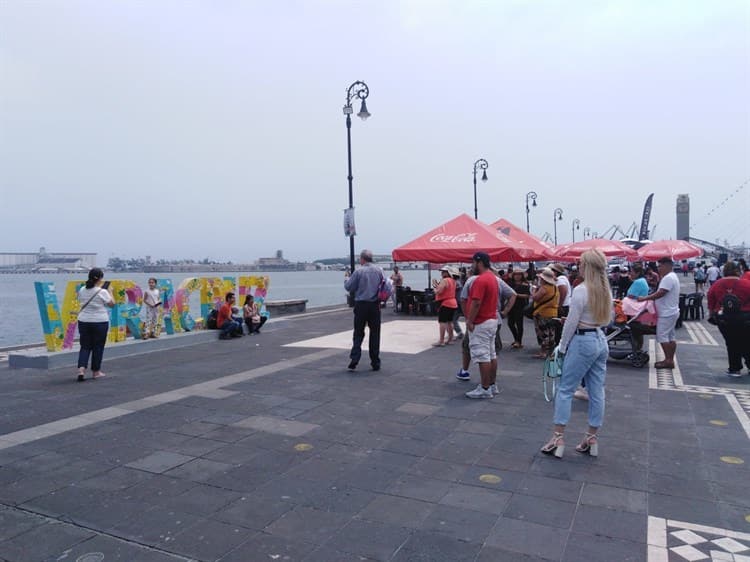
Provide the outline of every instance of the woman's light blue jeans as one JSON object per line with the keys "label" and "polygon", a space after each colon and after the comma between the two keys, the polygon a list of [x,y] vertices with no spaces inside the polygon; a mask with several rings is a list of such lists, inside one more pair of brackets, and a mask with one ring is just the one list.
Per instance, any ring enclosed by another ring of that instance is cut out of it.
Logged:
{"label": "woman's light blue jeans", "polygon": [[567,425],[571,414],[571,405],[573,394],[581,380],[584,379],[589,396],[588,421],[590,427],[601,428],[605,407],[604,387],[606,375],[606,365],[608,353],[608,347],[605,337],[600,329],[595,332],[589,332],[575,335],[568,346],[564,360],[561,379],[555,402],[554,419],[554,425]]}

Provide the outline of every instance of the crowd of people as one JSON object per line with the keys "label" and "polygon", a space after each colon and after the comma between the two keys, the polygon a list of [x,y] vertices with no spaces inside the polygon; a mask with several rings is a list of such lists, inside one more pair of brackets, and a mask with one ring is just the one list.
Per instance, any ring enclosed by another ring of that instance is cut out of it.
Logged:
{"label": "crowd of people", "polygon": [[[537,273],[531,264],[528,270],[494,270],[486,253],[476,252],[469,271],[446,266],[440,269],[441,278],[432,284],[438,308],[438,339],[432,346],[441,347],[461,340],[461,365],[455,377],[462,381],[471,381],[469,367],[472,362],[478,366],[480,380],[476,387],[464,394],[471,399],[491,399],[500,392],[497,382],[497,353],[502,347],[500,327],[505,317],[513,337],[512,350],[523,349],[524,317],[533,319],[539,351],[534,356],[544,360],[553,355],[563,358],[562,374],[555,400],[552,435],[540,451],[561,458],[565,449],[564,432],[570,417],[572,397],[588,399],[588,426],[575,451],[593,456],[599,453],[598,432],[603,422],[605,406],[604,389],[609,349],[605,329],[613,324],[615,299],[630,299],[637,304],[653,301],[656,313],[655,335],[665,357],[653,365],[658,369],[674,369],[677,345],[675,330],[680,313],[680,281],[674,270],[684,271],[683,264],[677,264],[668,256],[655,263],[635,263],[630,266],[615,266],[609,272],[606,257],[599,250],[589,250],[582,255],[579,264],[569,267],[554,262]],[[709,284],[708,305],[727,344],[730,376],[740,376],[743,359],[750,373],[750,274],[744,261],[728,262],[717,276],[713,265],[702,268]],[[362,267],[346,280],[345,289],[354,294],[354,334],[349,369],[354,370],[359,362],[366,325],[370,328],[370,359],[374,371],[380,368],[379,345],[381,304],[378,297],[378,287],[384,280],[384,272],[372,264],[372,253],[366,250],[359,256]],[[389,280],[394,287],[403,287],[403,276],[396,269]],[[458,317],[462,314],[465,319],[466,336],[462,337]],[[643,347],[641,333],[638,347]]]}

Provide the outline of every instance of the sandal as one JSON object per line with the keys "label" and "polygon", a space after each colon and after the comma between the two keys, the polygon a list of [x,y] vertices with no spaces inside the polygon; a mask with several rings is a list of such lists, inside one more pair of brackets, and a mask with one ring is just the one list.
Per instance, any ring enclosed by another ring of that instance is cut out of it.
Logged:
{"label": "sandal", "polygon": [[436,343],[432,343],[431,346],[436,347],[440,347],[445,346],[445,343],[441,342],[434,342]]}
{"label": "sandal", "polygon": [[554,432],[552,438],[539,450],[544,454],[553,455],[557,458],[562,458],[564,451],[565,447],[563,439],[563,433]]}
{"label": "sandal", "polygon": [[598,457],[598,447],[597,434],[585,433],[585,436],[583,440],[580,444],[575,447],[576,451],[580,453],[587,454],[593,457]]}
{"label": "sandal", "polygon": [[660,369],[673,369],[674,367],[674,363],[670,363],[665,361],[659,361],[661,362],[656,362],[654,365],[655,368]]}

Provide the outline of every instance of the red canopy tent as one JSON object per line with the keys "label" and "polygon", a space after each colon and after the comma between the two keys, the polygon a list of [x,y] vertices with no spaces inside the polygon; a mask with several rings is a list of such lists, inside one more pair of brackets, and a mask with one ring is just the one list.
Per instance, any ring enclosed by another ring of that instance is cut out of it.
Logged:
{"label": "red canopy tent", "polygon": [[486,252],[490,257],[491,261],[508,261],[514,250],[512,241],[495,230],[465,214],[462,214],[455,218],[392,251],[393,261],[424,261],[434,263],[459,262],[471,262],[473,254],[478,251]]}
{"label": "red canopy tent", "polygon": [[663,240],[646,244],[637,250],[638,254],[643,260],[654,261],[664,257],[670,257],[674,260],[680,260],[702,256],[704,251],[701,248],[683,240]]}
{"label": "red canopy tent", "polygon": [[556,247],[551,256],[562,261],[574,261],[580,258],[583,253],[590,249],[597,249],[603,252],[606,257],[624,257],[637,260],[638,256],[637,252],[628,246],[618,241],[598,238],[594,238]]}
{"label": "red canopy tent", "polygon": [[496,230],[511,240],[514,247],[514,253],[511,257],[505,258],[509,261],[535,261],[549,258],[553,248],[535,236],[519,228],[505,219],[499,219],[489,226]]}

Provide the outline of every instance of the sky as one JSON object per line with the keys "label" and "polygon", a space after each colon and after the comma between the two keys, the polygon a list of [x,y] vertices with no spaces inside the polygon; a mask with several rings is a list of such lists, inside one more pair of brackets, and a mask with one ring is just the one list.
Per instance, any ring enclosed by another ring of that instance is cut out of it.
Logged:
{"label": "sky", "polygon": [[[486,158],[488,181],[477,185],[478,218],[488,224],[502,217],[524,228],[526,193],[539,195],[529,217],[532,234],[557,233],[559,243],[571,241],[573,218],[596,234],[639,222],[647,195],[655,193],[651,222],[654,239],[675,238],[675,203],[678,193],[690,195],[692,235],[703,239],[750,243],[750,3],[746,0],[556,0],[202,1],[0,0],[0,251],[97,252],[102,265],[111,256],[251,262],[279,251],[294,261],[349,255],[349,242],[343,231],[343,211],[348,205],[346,126],[342,111],[348,86],[358,79],[369,85],[369,119],[352,123],[353,192],[357,231],[356,246],[384,254],[459,214],[473,214],[473,162]],[[563,220],[553,221],[555,208],[563,209]]]}

